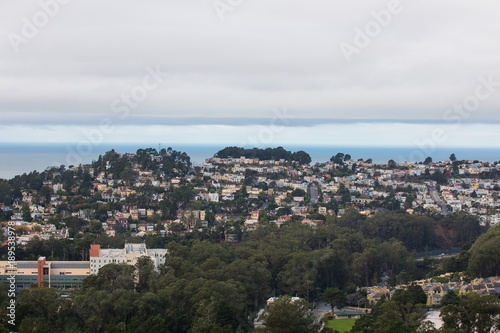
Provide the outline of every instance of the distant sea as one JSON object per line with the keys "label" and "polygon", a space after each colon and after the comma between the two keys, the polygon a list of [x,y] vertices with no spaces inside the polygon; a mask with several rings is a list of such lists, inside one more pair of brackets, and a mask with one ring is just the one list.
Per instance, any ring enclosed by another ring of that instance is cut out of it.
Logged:
{"label": "distant sea", "polygon": [[[17,175],[34,171],[43,172],[47,167],[85,163],[89,163],[97,159],[99,155],[113,149],[119,153],[126,153],[135,152],[140,148],[159,148],[158,144],[107,144],[83,147],[79,147],[75,144],[62,145],[56,144],[21,143],[23,144],[0,143],[0,178],[9,179]],[[492,162],[500,160],[500,149],[456,148],[437,148],[427,151],[412,147],[375,147],[323,146],[282,146],[286,149],[292,151],[303,150],[310,154],[313,162],[327,162],[331,156],[339,152],[350,154],[354,160],[361,158],[366,159],[370,158],[376,163],[386,163],[390,158],[398,162],[408,161],[415,162],[423,161],[427,156],[431,156],[434,161],[447,160],[451,153],[455,153],[458,159],[478,160]],[[172,145],[173,149],[186,152],[195,165],[201,165],[207,159],[226,146],[204,145]],[[162,145],[161,148],[169,148]]]}

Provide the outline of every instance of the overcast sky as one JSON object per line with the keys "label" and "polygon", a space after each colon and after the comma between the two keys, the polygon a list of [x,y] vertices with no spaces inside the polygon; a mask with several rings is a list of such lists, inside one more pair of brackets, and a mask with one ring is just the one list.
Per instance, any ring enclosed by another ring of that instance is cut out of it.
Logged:
{"label": "overcast sky", "polygon": [[431,140],[439,146],[499,147],[500,126],[500,1],[428,1],[238,0],[195,1],[63,0],[17,1],[0,0],[0,142],[77,142],[91,138],[105,142],[204,143],[254,145],[318,144],[322,145],[409,146]]}

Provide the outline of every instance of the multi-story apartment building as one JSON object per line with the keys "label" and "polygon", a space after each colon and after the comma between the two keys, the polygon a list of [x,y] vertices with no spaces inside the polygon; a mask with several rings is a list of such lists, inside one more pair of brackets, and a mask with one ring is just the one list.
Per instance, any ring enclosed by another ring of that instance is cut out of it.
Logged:
{"label": "multi-story apartment building", "polygon": [[165,256],[169,250],[163,249],[147,249],[144,243],[137,244],[129,243],[125,245],[123,249],[101,249],[100,244],[92,244],[90,251],[90,274],[97,274],[100,269],[105,265],[110,263],[134,265],[136,264],[138,259],[143,256],[148,256],[153,262],[156,269],[160,265],[165,263]]}

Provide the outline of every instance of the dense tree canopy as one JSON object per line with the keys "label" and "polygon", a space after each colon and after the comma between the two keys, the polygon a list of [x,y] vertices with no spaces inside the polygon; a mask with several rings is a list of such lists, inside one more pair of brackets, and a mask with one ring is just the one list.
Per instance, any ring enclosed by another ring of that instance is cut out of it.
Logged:
{"label": "dense tree canopy", "polygon": [[[81,331],[101,332],[127,330],[134,332],[158,331],[183,332],[191,330],[195,332],[230,332],[250,329],[248,318],[264,305],[269,297],[275,295],[296,295],[306,300],[327,299],[330,304],[341,307],[347,302],[363,303],[363,296],[350,296],[359,287],[379,283],[383,275],[389,276],[389,281],[421,279],[434,268],[425,262],[416,262],[409,250],[420,250],[423,245],[431,248],[441,241],[436,233],[443,228],[465,228],[478,222],[455,216],[437,218],[392,212],[381,213],[370,219],[350,210],[340,218],[329,216],[315,228],[294,221],[279,228],[264,222],[256,231],[239,234],[240,244],[231,245],[222,241],[225,228],[234,228],[237,223],[222,225],[210,232],[195,232],[181,236],[175,234],[165,237],[150,235],[144,239],[148,247],[169,248],[166,264],[156,271],[149,260],[140,260],[136,267],[110,264],[103,267],[98,274],[87,278],[72,300],[56,298],[49,291],[25,290],[20,298],[20,313],[19,322],[27,332],[35,331],[27,327],[43,329],[54,326],[60,332]],[[421,321],[421,304],[426,301],[420,287],[410,287],[407,291],[395,293],[392,300],[380,305],[373,314],[360,322],[358,327],[374,327],[396,329],[414,329]],[[50,260],[83,260],[92,242],[120,249],[126,241],[134,241],[124,234],[111,237],[101,236],[73,240],[36,240],[18,249],[19,258],[35,260],[38,255],[44,255]],[[478,250],[495,239],[498,228],[494,227],[471,248],[474,260],[483,261],[484,253]],[[29,305],[35,297],[40,300],[35,304],[45,309],[42,315]],[[457,239],[459,246],[472,239],[477,231],[471,231],[469,237]],[[72,217],[66,224],[76,226],[83,221]],[[184,195],[182,187],[178,187],[179,196]],[[63,309],[53,312],[53,307]]]}
{"label": "dense tree canopy", "polygon": [[443,331],[448,332],[466,333],[473,332],[481,333],[496,332],[500,329],[500,303],[498,297],[492,296],[482,296],[472,292],[471,294],[461,297],[458,304],[451,304],[444,307],[441,311],[441,316],[444,322]]}
{"label": "dense tree canopy", "polygon": [[231,146],[233,147],[227,147],[221,150],[214,155],[215,157],[224,158],[239,158],[243,156],[247,158],[251,158],[263,160],[278,160],[283,159],[287,161],[293,161],[297,162],[301,164],[308,164],[311,162],[311,158],[309,154],[303,151],[298,151],[293,153],[284,149],[283,147],[261,149],[257,148],[247,149],[246,148]]}
{"label": "dense tree canopy", "polygon": [[290,296],[284,296],[278,298],[272,303],[266,306],[264,312],[264,318],[265,328],[264,332],[277,333],[296,333],[309,332],[313,333],[319,331],[319,325],[314,323],[314,318],[311,312],[308,311],[308,305],[302,300],[293,301]]}
{"label": "dense tree canopy", "polygon": [[389,300],[381,300],[375,307],[369,315],[364,316],[356,322],[352,330],[353,333],[369,333],[418,332],[419,328],[422,328],[425,310],[425,304],[426,298],[421,286],[413,286],[405,290],[400,290]]}
{"label": "dense tree canopy", "polygon": [[496,225],[488,230],[486,233],[479,237],[470,250],[471,255],[468,269],[470,273],[476,276],[484,277],[500,275],[500,225]]}

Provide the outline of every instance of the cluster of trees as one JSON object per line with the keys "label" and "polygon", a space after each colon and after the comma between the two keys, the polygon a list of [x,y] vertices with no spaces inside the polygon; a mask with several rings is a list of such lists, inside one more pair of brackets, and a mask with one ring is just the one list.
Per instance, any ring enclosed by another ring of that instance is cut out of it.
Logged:
{"label": "cluster of trees", "polygon": [[496,276],[500,275],[500,225],[496,225],[491,228],[484,234],[478,238],[469,251],[470,255],[469,271],[472,275],[481,277]]}
{"label": "cluster of trees", "polygon": [[426,296],[421,287],[414,285],[404,290],[397,290],[393,296],[388,300],[384,298],[376,304],[371,313],[357,320],[351,331],[353,333],[390,333],[395,332],[414,333],[442,333],[497,332],[500,327],[500,302],[498,297],[492,296],[483,296],[473,293],[459,297],[456,292],[451,291],[443,297],[440,315],[444,323],[440,329],[436,329],[432,323],[425,320],[426,306]]}
{"label": "cluster of trees", "polygon": [[340,226],[351,229],[360,233],[366,238],[376,238],[383,241],[387,241],[393,238],[397,239],[403,243],[405,247],[411,251],[421,252],[427,249],[459,247],[466,243],[473,241],[484,231],[480,226],[479,221],[477,217],[461,213],[444,216],[439,215],[433,216],[409,214],[403,211],[386,211],[375,214],[372,218],[368,218],[354,210],[348,210],[341,218],[329,217],[326,219],[336,220]]}
{"label": "cluster of trees", "polygon": [[[426,295],[420,286],[410,286],[405,290],[397,290],[390,300],[381,299],[377,304],[370,314],[363,317],[356,321],[354,326],[351,331],[355,333],[404,332],[416,332],[421,327],[426,309]],[[426,332],[425,328],[420,332]]]}
{"label": "cluster of trees", "polygon": [[499,298],[495,296],[484,296],[474,293],[459,297],[451,291],[443,299],[443,305],[445,305],[441,310],[441,314],[444,324],[442,328],[439,332],[448,333],[462,333],[474,332],[481,333],[498,332],[500,329],[500,305]]}
{"label": "cluster of trees", "polygon": [[92,163],[92,167],[96,172],[105,171],[108,173],[113,174],[115,178],[120,178],[128,182],[133,181],[138,175],[131,170],[133,164],[138,164],[142,169],[151,171],[155,174],[162,170],[168,177],[178,176],[182,176],[188,173],[191,168],[191,160],[187,153],[175,150],[170,147],[159,150],[158,152],[155,148],[137,149],[135,156],[125,154],[121,155],[117,153],[113,150],[109,151]]}
{"label": "cluster of trees", "polygon": [[265,324],[263,328],[257,327],[254,332],[298,333],[309,332],[311,333],[319,331],[320,325],[310,310],[310,305],[302,299],[294,300],[289,296],[281,296],[283,297],[276,298],[274,302],[265,307],[262,317],[260,318]]}
{"label": "cluster of trees", "polygon": [[231,147],[227,147],[217,152],[213,157],[226,158],[238,158],[244,156],[247,158],[251,158],[263,160],[278,160],[283,159],[287,161],[293,161],[297,162],[301,164],[308,164],[311,162],[311,158],[309,154],[301,150],[302,151],[293,152],[286,150],[282,147],[261,149],[257,148],[248,149],[240,147],[232,146]]}
{"label": "cluster of trees", "polygon": [[[187,332],[232,332],[251,328],[247,317],[254,315],[270,296],[296,295],[308,301],[329,298],[338,304],[348,301],[356,302],[363,295],[356,295],[356,287],[377,284],[383,276],[391,284],[401,283],[420,278],[434,269],[429,263],[415,261],[409,250],[420,248],[407,233],[407,229],[419,240],[430,239],[425,228],[414,229],[422,217],[400,216],[396,213],[385,213],[367,221],[352,211],[340,218],[329,217],[315,229],[296,221],[278,228],[266,223],[251,233],[240,233],[240,243],[235,246],[223,242],[225,232],[231,232],[235,226],[220,226],[215,230],[163,237],[150,235],[145,239],[148,247],[168,248],[169,252],[165,265],[157,273],[149,261],[141,260],[137,267],[107,264],[96,276],[87,278],[82,289],[77,291],[73,299],[60,300],[53,291],[33,289],[23,291],[19,299],[18,314],[21,331],[34,332],[36,328],[52,327],[58,331],[129,332]],[[91,243],[98,242],[103,246],[121,248],[125,241],[135,241],[123,235],[104,237],[75,239],[74,243],[68,240],[31,241],[25,249],[19,248],[17,253],[21,259],[33,259],[42,254],[50,260],[79,260],[84,258]],[[402,314],[400,318],[403,323],[410,325],[413,319]],[[418,308],[405,309],[413,312]],[[435,230],[440,223],[434,223]]]}
{"label": "cluster of trees", "polygon": [[462,247],[462,251],[456,256],[445,259],[439,264],[433,275],[439,275],[448,272],[452,272],[456,273],[463,272],[472,277],[487,277],[500,275],[500,250],[498,246],[500,242],[500,226],[497,225],[488,229],[486,233],[482,234],[475,242],[466,242]]}
{"label": "cluster of trees", "polygon": [[330,159],[330,161],[340,165],[341,165],[345,164],[343,163],[350,160],[351,159],[351,155],[349,154],[345,154],[340,152],[335,155],[333,155]]}

